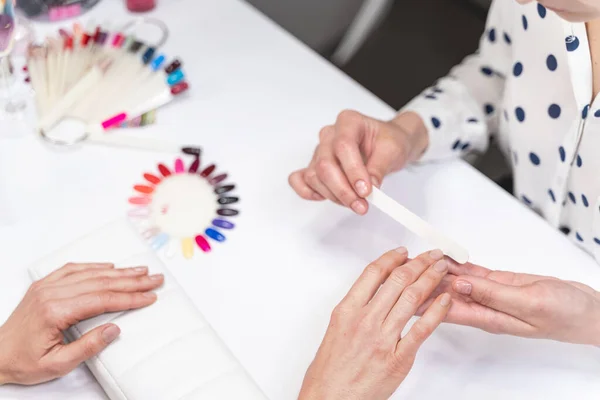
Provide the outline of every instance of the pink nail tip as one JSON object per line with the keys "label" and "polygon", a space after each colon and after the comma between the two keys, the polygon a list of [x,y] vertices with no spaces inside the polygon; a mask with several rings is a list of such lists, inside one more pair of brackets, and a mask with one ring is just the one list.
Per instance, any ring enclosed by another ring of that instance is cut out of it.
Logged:
{"label": "pink nail tip", "polygon": [[184,171],[184,165],[182,160],[181,159],[177,159],[175,163],[175,172],[178,173],[183,173]]}
{"label": "pink nail tip", "polygon": [[140,196],[136,197],[133,197],[129,198],[129,202],[130,204],[139,205],[146,205],[150,203],[151,201],[152,200],[148,197]]}
{"label": "pink nail tip", "polygon": [[196,243],[201,250],[205,252],[209,252],[211,251],[211,247],[207,240],[201,235],[199,235],[195,237],[195,239]]}

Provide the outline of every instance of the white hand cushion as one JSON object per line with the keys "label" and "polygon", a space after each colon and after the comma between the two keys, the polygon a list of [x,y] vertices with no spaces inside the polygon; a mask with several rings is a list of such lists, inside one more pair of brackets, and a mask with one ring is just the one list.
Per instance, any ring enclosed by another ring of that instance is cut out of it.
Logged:
{"label": "white hand cushion", "polygon": [[262,400],[266,398],[186,295],[159,259],[146,245],[126,220],[121,220],[107,226],[47,257],[29,268],[32,279],[38,280],[69,262],[114,262],[117,267],[134,266],[148,266],[150,274],[161,273],[165,274],[165,284],[157,291],[158,299],[156,303],[143,309],[102,315],[83,321],[72,327],[66,333],[70,340],[75,340],[88,331],[104,323],[113,322],[121,328],[121,334],[109,347],[86,363],[111,400],[188,400],[203,399],[210,400],[251,399]]}

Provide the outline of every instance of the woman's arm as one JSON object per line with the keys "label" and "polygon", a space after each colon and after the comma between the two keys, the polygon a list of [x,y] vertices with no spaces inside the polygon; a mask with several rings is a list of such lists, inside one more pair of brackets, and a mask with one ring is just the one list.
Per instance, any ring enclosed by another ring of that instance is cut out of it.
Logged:
{"label": "woman's arm", "polygon": [[505,87],[505,76],[513,73],[512,56],[512,29],[516,5],[513,1],[495,0],[490,9],[485,31],[480,41],[479,49],[450,71],[449,75],[439,80],[436,85],[425,90],[400,111],[400,116],[406,112],[413,112],[420,116],[429,137],[429,146],[421,161],[437,159],[455,157],[473,149],[482,152],[486,150],[490,135],[498,131],[500,117],[504,114],[501,103]]}

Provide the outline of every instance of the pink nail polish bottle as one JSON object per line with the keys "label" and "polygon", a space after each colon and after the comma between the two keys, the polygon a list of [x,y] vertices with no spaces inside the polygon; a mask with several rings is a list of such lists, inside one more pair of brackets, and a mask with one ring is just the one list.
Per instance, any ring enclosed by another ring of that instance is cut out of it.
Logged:
{"label": "pink nail polish bottle", "polygon": [[134,12],[145,12],[150,11],[156,7],[156,0],[126,0],[127,7],[129,11]]}

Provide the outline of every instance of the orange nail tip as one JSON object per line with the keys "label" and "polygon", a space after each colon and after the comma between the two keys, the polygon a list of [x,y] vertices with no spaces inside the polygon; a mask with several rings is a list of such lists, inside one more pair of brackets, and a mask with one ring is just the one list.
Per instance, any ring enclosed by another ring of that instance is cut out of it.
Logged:
{"label": "orange nail tip", "polygon": [[145,194],[149,194],[153,193],[154,189],[152,187],[144,185],[135,185],[134,188],[134,190],[140,193]]}

